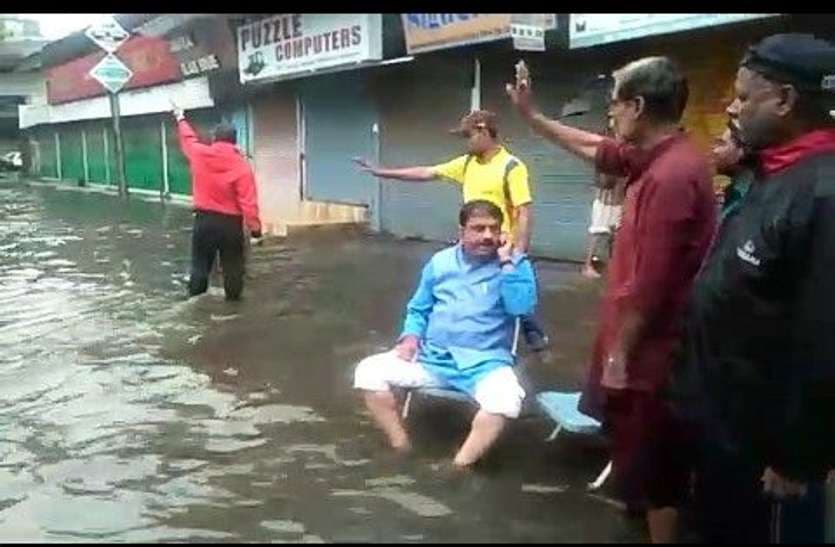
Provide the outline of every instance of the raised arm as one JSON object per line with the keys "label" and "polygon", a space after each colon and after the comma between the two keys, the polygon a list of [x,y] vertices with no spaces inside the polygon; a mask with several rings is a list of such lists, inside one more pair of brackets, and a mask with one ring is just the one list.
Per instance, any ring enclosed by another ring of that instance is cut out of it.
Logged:
{"label": "raised arm", "polygon": [[544,116],[533,104],[530,80],[519,80],[516,85],[506,84],[506,91],[516,109],[522,117],[535,132],[584,160],[594,163],[598,145],[603,141],[604,137],[595,133],[575,128]]}

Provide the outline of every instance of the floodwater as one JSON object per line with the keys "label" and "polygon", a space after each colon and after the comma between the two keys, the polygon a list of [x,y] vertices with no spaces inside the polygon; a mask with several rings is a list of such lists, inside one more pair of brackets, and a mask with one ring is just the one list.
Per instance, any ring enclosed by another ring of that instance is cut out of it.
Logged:
{"label": "floodwater", "polygon": [[[185,300],[191,218],[188,209],[133,199],[127,204],[112,196],[10,181],[0,183],[0,541],[383,542],[606,542],[643,540],[643,531],[606,498],[587,494],[584,487],[607,461],[601,444],[569,435],[545,444],[549,424],[535,418],[517,421],[477,471],[452,477],[441,470],[466,432],[469,410],[460,406],[416,400],[409,420],[417,451],[409,461],[393,461],[350,386],[351,366],[367,354],[385,349],[395,336],[422,262],[441,244],[404,241],[344,231],[315,231],[268,243],[252,252],[243,302],[227,304],[218,285],[198,299]],[[593,329],[599,286],[580,280],[576,266],[539,263],[544,319],[555,343],[551,359],[524,358],[531,381],[538,387],[579,387]]]}

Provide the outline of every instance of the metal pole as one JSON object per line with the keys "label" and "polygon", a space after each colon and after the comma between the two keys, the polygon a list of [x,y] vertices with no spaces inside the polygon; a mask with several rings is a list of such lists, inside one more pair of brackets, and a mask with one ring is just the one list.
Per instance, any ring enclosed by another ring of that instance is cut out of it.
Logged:
{"label": "metal pole", "polygon": [[128,189],[126,183],[126,174],[124,152],[120,122],[120,111],[118,94],[114,93],[109,93],[110,106],[114,132],[117,173],[116,172],[119,192],[120,197],[128,197]]}
{"label": "metal pole", "polygon": [[161,203],[164,203],[165,195],[169,193],[169,167],[167,146],[166,125],[165,118],[162,118],[160,123],[161,139],[161,148],[162,160],[163,176],[160,188],[160,199]]}
{"label": "metal pole", "polygon": [[[372,229],[376,232],[380,232],[382,228],[382,182],[380,178],[375,178],[374,196],[372,201],[371,220]],[[379,122],[372,123],[372,139],[374,160],[375,164],[379,165],[381,160],[381,144]]]}

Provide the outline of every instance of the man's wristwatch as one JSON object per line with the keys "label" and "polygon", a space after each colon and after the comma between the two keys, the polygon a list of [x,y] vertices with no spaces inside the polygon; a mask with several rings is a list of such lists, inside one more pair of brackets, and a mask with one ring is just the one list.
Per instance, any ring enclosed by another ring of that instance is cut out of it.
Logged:
{"label": "man's wristwatch", "polygon": [[508,258],[500,260],[500,266],[503,267],[507,265],[513,265],[513,263],[512,259]]}

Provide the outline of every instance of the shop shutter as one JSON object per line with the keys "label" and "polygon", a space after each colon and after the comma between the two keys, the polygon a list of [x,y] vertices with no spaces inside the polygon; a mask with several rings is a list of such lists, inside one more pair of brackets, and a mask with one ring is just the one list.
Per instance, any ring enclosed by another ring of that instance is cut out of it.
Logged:
{"label": "shop shutter", "polygon": [[[381,68],[374,73],[375,97],[380,109],[381,164],[389,166],[434,165],[465,153],[465,142],[447,133],[470,109],[473,68],[472,57],[446,52],[420,56],[413,62]],[[414,183],[385,180],[382,184],[382,230],[403,237],[412,237],[442,241],[451,241],[457,238],[457,214],[462,202],[461,185],[445,182]]]}

